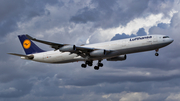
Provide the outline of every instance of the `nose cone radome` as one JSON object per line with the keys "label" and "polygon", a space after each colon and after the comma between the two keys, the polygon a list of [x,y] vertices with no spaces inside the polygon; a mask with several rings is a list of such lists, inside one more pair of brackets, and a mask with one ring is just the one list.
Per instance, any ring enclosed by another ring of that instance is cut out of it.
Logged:
{"label": "nose cone radome", "polygon": [[171,44],[174,40],[175,39],[169,38],[166,40],[167,44]]}
{"label": "nose cone radome", "polygon": [[175,40],[171,38],[168,40],[170,40],[170,44],[171,43]]}

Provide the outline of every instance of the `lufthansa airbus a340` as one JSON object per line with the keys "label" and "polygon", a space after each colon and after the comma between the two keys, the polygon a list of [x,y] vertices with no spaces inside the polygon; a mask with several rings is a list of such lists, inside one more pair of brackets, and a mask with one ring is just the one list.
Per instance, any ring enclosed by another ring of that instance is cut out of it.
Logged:
{"label": "lufthansa airbus a340", "polygon": [[[101,43],[91,44],[79,46],[68,44],[62,44],[45,41],[34,38],[28,35],[18,35],[19,39],[26,54],[27,55],[18,54],[14,53],[10,53],[8,54],[19,56],[23,59],[31,60],[39,62],[50,63],[67,63],[81,61],[82,61],[86,62],[82,64],[81,67],[85,68],[88,66],[86,65],[91,66],[93,65],[93,61],[98,60],[98,62],[96,66],[94,66],[94,69],[97,70],[101,67],[104,65],[100,62],[104,59],[108,61],[119,61],[126,60],[126,54],[141,52],[154,50],[156,51],[155,56],[156,56],[160,55],[157,53],[159,49],[168,45],[172,43],[174,40],[165,35],[155,35],[139,36],[131,38],[124,39],[106,42]],[[51,51],[45,51],[41,49],[31,41],[36,41],[45,44],[50,45],[55,50]]]}

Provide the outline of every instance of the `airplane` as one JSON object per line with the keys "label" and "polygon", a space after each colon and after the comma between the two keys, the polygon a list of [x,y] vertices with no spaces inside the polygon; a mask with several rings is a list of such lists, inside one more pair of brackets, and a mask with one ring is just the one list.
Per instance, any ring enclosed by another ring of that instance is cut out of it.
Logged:
{"label": "airplane", "polygon": [[[94,61],[98,60],[97,66],[93,66],[95,70],[99,70],[99,67],[103,67],[103,63],[100,62],[104,59],[108,61],[121,61],[126,60],[127,56],[126,54],[155,50],[156,51],[155,56],[159,56],[158,51],[159,49],[168,45],[172,43],[174,40],[168,36],[164,35],[153,35],[139,36],[125,39],[117,40],[106,42],[78,46],[70,44],[62,44],[46,41],[40,40],[32,37],[26,34],[27,35],[18,35],[18,37],[26,54],[26,55],[19,54],[13,53],[7,53],[12,55],[19,56],[23,59],[37,61],[37,62],[52,63],[68,63],[72,62],[85,61],[83,62],[85,63],[81,64],[81,67],[85,68],[88,66],[92,66]],[[34,43],[31,41],[34,41],[42,43],[50,46],[55,49],[51,51],[45,51],[41,49]]]}

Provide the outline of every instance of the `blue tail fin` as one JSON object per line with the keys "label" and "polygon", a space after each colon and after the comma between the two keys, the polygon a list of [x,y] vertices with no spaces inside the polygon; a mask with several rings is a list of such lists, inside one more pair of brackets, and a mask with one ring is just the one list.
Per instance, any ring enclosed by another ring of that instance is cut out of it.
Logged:
{"label": "blue tail fin", "polygon": [[26,54],[26,55],[36,53],[44,52],[45,51],[41,49],[36,45],[29,39],[25,36],[27,35],[18,35],[19,39]]}

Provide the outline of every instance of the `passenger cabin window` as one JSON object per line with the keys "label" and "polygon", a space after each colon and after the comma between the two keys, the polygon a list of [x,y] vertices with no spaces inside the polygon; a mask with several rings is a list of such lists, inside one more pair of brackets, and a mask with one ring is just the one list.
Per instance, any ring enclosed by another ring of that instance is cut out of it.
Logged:
{"label": "passenger cabin window", "polygon": [[169,36],[165,36],[162,38],[169,38]]}

